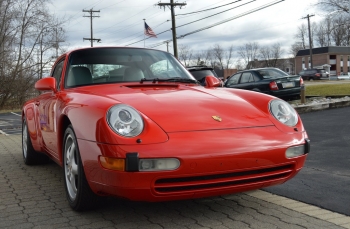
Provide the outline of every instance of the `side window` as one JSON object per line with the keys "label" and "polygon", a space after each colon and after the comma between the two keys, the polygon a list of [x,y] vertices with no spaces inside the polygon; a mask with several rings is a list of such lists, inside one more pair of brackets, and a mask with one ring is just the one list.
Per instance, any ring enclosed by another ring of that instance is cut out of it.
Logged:
{"label": "side window", "polygon": [[230,86],[233,85],[238,84],[238,83],[241,73],[237,74],[236,74],[229,78],[226,84],[226,86]]}
{"label": "side window", "polygon": [[63,59],[62,61],[61,61],[56,65],[52,75],[56,80],[56,89],[59,89],[60,85],[61,78],[62,72],[64,61]]}
{"label": "side window", "polygon": [[255,74],[253,74],[254,81],[256,82],[260,81],[260,77]]}
{"label": "side window", "polygon": [[243,83],[254,82],[254,80],[251,73],[249,72],[244,72],[242,75],[240,83]]}

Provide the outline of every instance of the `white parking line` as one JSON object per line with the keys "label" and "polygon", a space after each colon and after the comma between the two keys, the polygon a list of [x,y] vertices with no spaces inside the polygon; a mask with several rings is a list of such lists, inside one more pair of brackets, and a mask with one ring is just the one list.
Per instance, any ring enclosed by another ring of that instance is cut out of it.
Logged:
{"label": "white parking line", "polygon": [[22,115],[12,112],[10,113],[16,115],[18,116],[20,116]]}
{"label": "white parking line", "polygon": [[9,135],[7,134],[1,130],[0,129],[0,134],[2,134],[6,136]]}

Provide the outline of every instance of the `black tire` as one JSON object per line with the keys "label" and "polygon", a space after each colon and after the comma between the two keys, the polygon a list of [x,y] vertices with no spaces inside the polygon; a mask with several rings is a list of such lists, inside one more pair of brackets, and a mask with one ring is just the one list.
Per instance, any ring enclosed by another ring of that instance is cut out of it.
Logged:
{"label": "black tire", "polygon": [[313,81],[315,79],[313,77],[309,77],[309,81]]}
{"label": "black tire", "polygon": [[70,124],[65,131],[62,150],[63,160],[63,171],[65,188],[67,199],[71,208],[76,211],[80,211],[89,210],[95,208],[97,203],[97,196],[91,189],[86,179],[80,155],[80,153],[75,134],[73,129]]}
{"label": "black tire", "polygon": [[24,117],[22,124],[22,153],[24,162],[26,165],[30,165],[43,164],[48,162],[50,160],[49,159],[45,154],[37,152],[33,147],[30,137],[26,122],[26,120]]}

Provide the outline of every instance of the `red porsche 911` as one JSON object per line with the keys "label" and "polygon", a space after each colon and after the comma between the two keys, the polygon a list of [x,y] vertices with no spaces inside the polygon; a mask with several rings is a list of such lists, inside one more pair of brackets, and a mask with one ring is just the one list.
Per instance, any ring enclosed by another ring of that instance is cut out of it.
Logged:
{"label": "red porsche 911", "polygon": [[99,201],[98,196],[114,196],[136,201],[165,201],[206,197],[246,191],[283,183],[295,176],[303,166],[310,147],[310,141],[297,112],[286,102],[272,96],[251,91],[219,87],[221,82],[216,78],[211,76],[206,77],[206,87],[201,86],[198,82],[174,56],[166,52],[148,49],[119,47],[98,47],[73,50],[59,57],[53,66],[50,76],[36,82],[35,87],[41,94],[25,103],[22,112],[23,127],[22,132],[23,153],[24,163],[28,165],[43,163],[49,158],[62,166],[67,199],[72,209],[79,211],[91,208]]}

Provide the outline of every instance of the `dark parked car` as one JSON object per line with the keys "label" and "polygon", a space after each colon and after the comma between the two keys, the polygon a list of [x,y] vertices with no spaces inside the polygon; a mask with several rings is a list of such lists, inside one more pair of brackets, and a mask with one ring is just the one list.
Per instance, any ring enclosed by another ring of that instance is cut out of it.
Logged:
{"label": "dark parked car", "polygon": [[303,70],[298,74],[305,80],[318,80],[322,78],[329,77],[329,73],[327,72],[323,69],[305,69],[307,70]]}
{"label": "dark parked car", "polygon": [[301,85],[303,85],[303,79],[299,76],[294,75],[289,75],[283,71],[279,69],[275,68],[260,68],[258,69],[252,69],[239,72],[229,77],[225,83],[223,87],[251,90],[268,94],[281,98],[287,99],[288,98],[300,98]]}
{"label": "dark parked car", "polygon": [[195,79],[199,81],[201,85],[205,86],[205,77],[210,75],[220,79],[221,80],[223,80],[223,78],[218,77],[216,73],[212,67],[204,66],[191,66],[187,67],[187,69],[195,78]]}

